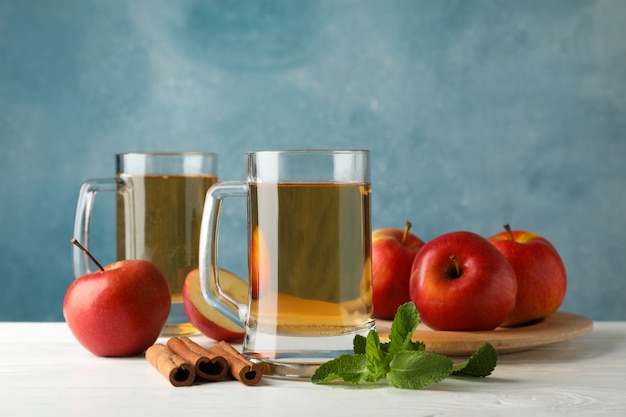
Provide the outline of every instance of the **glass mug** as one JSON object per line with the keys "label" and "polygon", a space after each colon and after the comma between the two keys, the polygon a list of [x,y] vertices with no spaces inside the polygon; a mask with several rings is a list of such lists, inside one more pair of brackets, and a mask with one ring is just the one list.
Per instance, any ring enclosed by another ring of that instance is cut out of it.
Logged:
{"label": "glass mug", "polygon": [[[83,183],[79,192],[74,225],[74,237],[87,248],[89,244],[89,227],[95,194],[101,191],[114,191],[116,196],[117,259],[143,259],[154,263],[166,276],[172,292],[172,304],[170,314],[161,334],[166,335],[192,334],[198,332],[189,322],[182,303],[182,291],[185,277],[189,271],[198,267],[199,237],[204,199],[210,186],[217,182],[217,153],[121,153],[116,155],[116,178],[87,180]],[[78,277],[90,272],[89,258],[76,246],[73,250],[74,275]]]}
{"label": "glass mug", "polygon": [[[320,364],[341,354],[352,352],[354,334],[366,335],[374,327],[371,276],[371,235],[369,150],[303,150],[299,151],[264,151],[247,153],[247,180],[243,182],[222,182],[211,187],[206,197],[201,228],[199,265],[201,288],[206,301],[232,321],[243,326],[245,333],[242,351],[251,361],[262,362],[267,376],[290,378],[309,378]],[[220,206],[225,197],[247,197],[248,225],[248,277],[249,287],[247,304],[241,303],[220,286],[218,258],[218,225]]]}

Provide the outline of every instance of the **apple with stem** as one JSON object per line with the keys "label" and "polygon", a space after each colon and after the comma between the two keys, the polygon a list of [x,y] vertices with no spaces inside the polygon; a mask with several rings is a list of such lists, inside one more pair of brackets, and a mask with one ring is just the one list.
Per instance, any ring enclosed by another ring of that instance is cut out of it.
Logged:
{"label": "apple with stem", "polygon": [[542,319],[557,311],[565,297],[567,285],[567,278],[564,264],[556,248],[545,238],[537,234],[522,230],[512,230],[509,225],[505,223],[503,231],[488,238],[492,245],[504,255],[512,266],[516,274],[518,288],[515,307],[502,325],[509,326],[521,325]]}
{"label": "apple with stem", "polygon": [[82,276],[73,281],[66,292],[63,305],[63,315],[73,335],[87,350],[98,356],[111,357],[130,356],[143,352],[155,342],[167,320],[171,306],[171,292],[168,282],[160,270],[153,264],[144,260],[122,260],[103,267],[79,242],[73,239],[72,243],[82,249],[97,266],[99,270]]}
{"label": "apple with stem", "polygon": [[409,291],[409,282],[413,260],[425,242],[410,232],[411,224],[407,219],[404,230],[393,228],[381,228],[372,232],[372,276],[374,316],[383,319],[392,319],[399,306],[410,300]]}
{"label": "apple with stem", "polygon": [[517,283],[514,270],[505,257],[485,238],[475,233],[464,231],[457,231],[441,235],[427,242],[415,257],[412,267],[410,283],[410,296],[420,313],[421,320],[433,330],[448,330],[469,331],[492,330],[499,326],[514,309],[517,290]]}

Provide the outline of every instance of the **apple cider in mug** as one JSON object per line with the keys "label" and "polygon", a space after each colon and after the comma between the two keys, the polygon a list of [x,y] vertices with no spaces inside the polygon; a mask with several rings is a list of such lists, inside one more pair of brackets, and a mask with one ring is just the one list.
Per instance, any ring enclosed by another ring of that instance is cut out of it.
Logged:
{"label": "apple cider in mug", "polygon": [[372,301],[370,251],[371,242],[370,219],[370,184],[348,183],[259,183],[250,185],[250,280],[253,286],[247,327],[255,328],[255,340],[247,340],[247,348],[261,354],[266,347],[275,348],[275,340],[264,346],[263,335],[318,336],[325,335],[330,336],[353,335],[372,325]]}
{"label": "apple cider in mug", "polygon": [[[117,253],[118,259],[143,259],[151,261],[159,267],[166,277],[171,288],[173,305],[182,302],[182,289],[187,273],[198,266],[199,238],[203,206],[206,192],[217,180],[216,176],[204,175],[193,176],[189,175],[128,175],[120,174],[120,179],[125,188],[118,190],[116,199],[117,219]],[[132,188],[132,193],[124,192],[128,188]]]}

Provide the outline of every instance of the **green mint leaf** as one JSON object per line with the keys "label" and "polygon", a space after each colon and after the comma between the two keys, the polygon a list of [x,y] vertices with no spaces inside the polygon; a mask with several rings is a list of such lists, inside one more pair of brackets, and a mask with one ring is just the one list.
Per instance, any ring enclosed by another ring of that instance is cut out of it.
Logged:
{"label": "green mint leaf", "polygon": [[369,375],[368,366],[368,359],[366,355],[360,354],[354,355],[341,355],[329,361],[324,363],[318,367],[312,376],[311,381],[316,384],[333,381],[337,379],[342,379],[347,382],[356,383],[367,380]]}
{"label": "green mint leaf", "polygon": [[380,347],[380,342],[378,334],[375,330],[371,330],[368,334],[366,338],[366,342],[365,351],[366,355],[371,356],[376,360],[382,361],[384,353],[383,353]]}
{"label": "green mint leaf", "polygon": [[390,339],[389,352],[392,355],[407,349],[412,344],[411,339],[415,330],[419,323],[419,314],[413,302],[407,302],[399,307],[394,317],[391,327],[389,338]]}
{"label": "green mint leaf", "polygon": [[368,360],[368,364],[367,366],[369,374],[365,377],[367,381],[374,382],[379,380],[385,376],[388,370],[388,366],[386,359],[387,355],[381,348],[378,333],[373,330],[368,333],[366,340],[366,355]]}
{"label": "green mint leaf", "polygon": [[492,373],[497,363],[498,355],[494,347],[490,343],[486,343],[478,349],[467,361],[454,366],[452,375],[480,377],[486,377]]}
{"label": "green mint leaf", "polygon": [[394,356],[390,363],[387,378],[389,384],[397,388],[412,389],[420,389],[439,382],[452,374],[453,366],[453,361],[449,358],[445,356],[421,351],[401,351]]}
{"label": "green mint leaf", "polygon": [[366,337],[359,334],[354,335],[353,344],[353,348],[354,354],[365,354],[366,350]]}
{"label": "green mint leaf", "polygon": [[413,351],[425,351],[425,345],[423,342],[415,341],[410,341],[410,342],[406,348],[406,350]]}
{"label": "green mint leaf", "polygon": [[[410,341],[405,350],[414,351],[425,351],[425,345],[423,342],[415,341]],[[390,344],[389,342],[383,343],[381,341],[380,346],[381,350],[385,353],[389,353]]]}

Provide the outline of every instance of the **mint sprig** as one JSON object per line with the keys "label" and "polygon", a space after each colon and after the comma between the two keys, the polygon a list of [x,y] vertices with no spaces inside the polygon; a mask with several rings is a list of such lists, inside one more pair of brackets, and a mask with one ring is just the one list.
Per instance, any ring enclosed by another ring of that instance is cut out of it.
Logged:
{"label": "mint sprig", "polygon": [[440,354],[425,352],[425,343],[413,341],[412,336],[419,323],[419,313],[411,301],[399,307],[392,323],[388,342],[381,343],[378,334],[375,330],[370,331],[367,336],[356,335],[353,341],[353,355],[342,355],[323,364],[314,372],[311,381],[317,384],[325,383],[341,379],[347,383],[376,382],[384,378],[393,387],[408,389],[420,389],[439,382],[450,376],[486,377],[492,373],[497,363],[497,353],[491,344],[486,343],[465,361],[455,365],[449,357]]}
{"label": "mint sprig", "polygon": [[495,368],[497,361],[497,353],[494,347],[490,343],[485,343],[467,360],[465,362],[458,364],[453,367],[453,375],[481,377],[485,377],[491,374]]}

